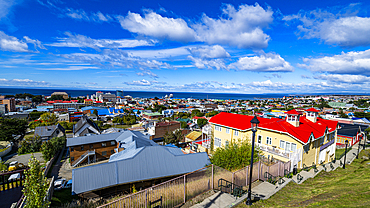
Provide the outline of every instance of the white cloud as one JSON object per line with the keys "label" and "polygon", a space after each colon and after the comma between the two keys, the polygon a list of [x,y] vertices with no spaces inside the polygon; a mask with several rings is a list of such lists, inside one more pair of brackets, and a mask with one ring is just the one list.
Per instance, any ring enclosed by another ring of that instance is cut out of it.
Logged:
{"label": "white cloud", "polygon": [[297,27],[299,37],[308,39],[317,38],[323,40],[326,44],[333,45],[338,45],[347,48],[361,46],[366,46],[370,45],[370,40],[368,36],[370,33],[370,17],[362,17],[356,16],[357,11],[355,12],[350,12],[349,9],[353,9],[353,6],[359,6],[357,5],[351,5],[341,10],[336,14],[327,11],[318,9],[313,11],[301,11],[295,15],[284,16],[283,20],[289,21],[297,21],[301,23]]}
{"label": "white cloud", "polygon": [[200,69],[212,69],[214,68],[218,70],[223,69],[227,69],[227,67],[225,63],[222,59],[207,59],[195,58],[191,56],[189,56],[189,59],[191,59],[193,63],[194,66]]}
{"label": "white cloud", "polygon": [[211,18],[204,14],[201,20],[201,22],[192,26],[197,33],[198,40],[206,42],[209,44],[218,44],[234,46],[241,48],[264,48],[268,46],[268,41],[270,40],[270,36],[264,33],[262,29],[267,27],[273,20],[273,11],[269,8],[265,10],[256,3],[255,5],[240,5],[237,11],[232,5],[227,5],[223,10],[223,14],[226,18],[215,19]]}
{"label": "white cloud", "polygon": [[27,36],[24,36],[23,39],[25,39],[26,42],[34,45],[35,49],[39,48],[42,49],[46,49],[42,43],[40,42],[42,41],[32,39]]}
{"label": "white cloud", "polygon": [[340,83],[342,82],[347,83],[359,84],[361,83],[368,82],[370,81],[370,77],[368,77],[361,75],[348,75],[334,74],[330,74],[328,75],[322,75],[316,76],[313,78],[318,79],[327,80],[331,82]]}
{"label": "white cloud", "polygon": [[151,77],[155,79],[156,78],[158,78],[158,75],[148,70],[145,70],[142,72],[135,73],[139,76],[147,76]]}
{"label": "white cloud", "polygon": [[156,84],[167,84],[164,82],[152,81],[147,80],[143,79],[141,80],[129,82],[124,82],[124,84],[129,85],[144,86],[150,86]]}
{"label": "white cloud", "polygon": [[343,52],[339,55],[320,57],[322,58],[303,58],[304,64],[297,65],[309,69],[312,71],[321,72],[325,72],[337,74],[359,74],[370,75],[370,49],[363,51],[357,51],[359,52],[354,51],[345,53]]}
{"label": "white cloud", "polygon": [[60,71],[73,71],[89,69],[97,69],[100,67],[92,66],[65,66],[67,67],[51,68],[53,67],[43,68],[36,68],[39,70],[43,70]]}
{"label": "white cloud", "polygon": [[6,35],[3,31],[0,31],[0,50],[6,51],[19,52],[29,52],[28,47],[28,45],[24,42],[20,40],[15,37]]}
{"label": "white cloud", "polygon": [[229,68],[237,70],[255,71],[258,72],[291,72],[293,71],[293,67],[279,55],[274,53],[264,53],[258,56],[252,56],[250,57],[248,56],[240,58],[239,59],[238,61],[229,65]]}
{"label": "white cloud", "polygon": [[168,39],[174,41],[186,42],[195,41],[195,33],[188,25],[183,19],[177,18],[177,19],[165,17],[151,11],[145,13],[143,18],[140,14],[129,12],[126,17],[120,16],[117,17],[123,29],[125,29],[131,32],[160,39]]}
{"label": "white cloud", "polygon": [[101,23],[102,22],[109,22],[115,20],[109,15],[105,15],[103,14],[99,11],[95,13],[94,12],[88,13],[82,9],[80,9],[67,8],[64,12],[66,16],[67,16],[73,19],[83,20],[86,21],[97,22]]}
{"label": "white cloud", "polygon": [[0,0],[0,20],[3,20],[1,19],[6,18],[9,14],[12,6],[13,6],[19,2],[18,0]]}
{"label": "white cloud", "polygon": [[222,46],[218,45],[213,45],[215,46],[201,47],[189,48],[190,53],[194,56],[202,58],[202,59],[207,58],[205,59],[222,58],[229,58],[230,56],[230,55]]}
{"label": "white cloud", "polygon": [[0,85],[3,86],[43,86],[48,85],[51,83],[44,81],[36,81],[28,79],[13,79],[9,80],[4,78],[0,78]]}
{"label": "white cloud", "polygon": [[49,44],[48,45],[56,47],[69,47],[88,48],[92,48],[100,52],[100,48],[132,48],[140,46],[151,46],[156,45],[154,44],[158,42],[155,40],[140,40],[122,39],[118,40],[106,39],[93,39],[89,37],[82,35],[77,34],[77,35],[72,34],[69,32],[65,32],[64,34],[69,37],[65,38],[58,38],[58,42]]}

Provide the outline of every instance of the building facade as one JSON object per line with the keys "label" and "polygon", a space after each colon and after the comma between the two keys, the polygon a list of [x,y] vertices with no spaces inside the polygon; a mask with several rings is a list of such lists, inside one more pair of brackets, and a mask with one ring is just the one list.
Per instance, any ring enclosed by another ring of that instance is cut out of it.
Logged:
{"label": "building facade", "polygon": [[[307,109],[306,116],[302,116],[301,114],[294,110],[287,112],[285,119],[273,118],[258,118],[260,122],[256,134],[255,143],[260,149],[263,157],[272,160],[279,160],[284,162],[291,161],[292,167],[296,164],[298,168],[302,168],[303,165],[310,166],[313,164],[326,163],[335,158],[335,141],[337,134],[337,122],[323,119],[317,117],[317,111],[314,109]],[[228,113],[221,113],[211,118],[210,122],[212,126],[214,143],[214,149],[226,146],[232,142],[237,142],[243,140],[252,140],[251,122],[252,116],[243,115]]]}

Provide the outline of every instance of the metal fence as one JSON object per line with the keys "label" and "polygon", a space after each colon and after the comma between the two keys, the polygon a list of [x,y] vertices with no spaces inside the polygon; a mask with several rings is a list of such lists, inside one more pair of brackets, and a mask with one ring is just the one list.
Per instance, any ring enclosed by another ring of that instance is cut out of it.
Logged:
{"label": "metal fence", "polygon": [[[121,198],[101,206],[98,208],[128,207],[141,208],[154,207],[158,205],[165,208],[170,207],[176,207],[182,205],[187,201],[207,191],[214,189],[218,190],[218,180],[223,179],[231,182],[239,186],[246,187],[248,185],[249,177],[249,166],[235,172],[229,171],[215,165],[211,165],[198,170],[178,177],[157,185],[138,192]],[[256,162],[253,166],[252,181],[261,180],[265,181],[264,173],[268,172],[275,177],[284,176],[284,169],[290,170],[290,162],[285,163],[281,162],[268,166],[261,162]]]}

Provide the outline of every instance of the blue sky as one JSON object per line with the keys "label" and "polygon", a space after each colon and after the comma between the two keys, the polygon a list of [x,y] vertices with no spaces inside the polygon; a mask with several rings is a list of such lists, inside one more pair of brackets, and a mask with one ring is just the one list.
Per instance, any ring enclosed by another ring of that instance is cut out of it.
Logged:
{"label": "blue sky", "polygon": [[370,76],[370,2],[366,1],[275,1],[197,1],[176,1],[102,0],[80,1],[54,0],[0,0],[0,86],[13,87],[46,88],[69,88],[106,90],[190,92],[217,92],[254,94],[261,93],[369,93]]}

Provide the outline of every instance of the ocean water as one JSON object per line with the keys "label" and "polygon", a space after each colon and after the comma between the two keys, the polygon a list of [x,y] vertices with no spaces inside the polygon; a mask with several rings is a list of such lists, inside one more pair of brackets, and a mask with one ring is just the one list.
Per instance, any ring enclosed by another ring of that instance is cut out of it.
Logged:
{"label": "ocean water", "polygon": [[[144,98],[152,98],[156,97],[161,98],[165,97],[167,95],[173,94],[173,99],[184,99],[188,98],[201,99],[214,99],[227,100],[231,99],[236,100],[249,100],[269,98],[281,98],[288,95],[286,94],[245,94],[223,93],[210,93],[188,92],[159,92],[137,91],[123,91],[123,95],[129,95],[135,98],[137,97]],[[21,93],[29,93],[35,95],[41,95],[50,96],[54,92],[66,92],[72,97],[85,96],[95,94],[98,90],[86,90],[78,89],[80,90],[64,89],[50,89],[44,88],[40,89],[30,88],[0,88],[0,95],[13,95]],[[110,91],[100,90],[105,93],[109,92],[116,95],[116,91]]]}

